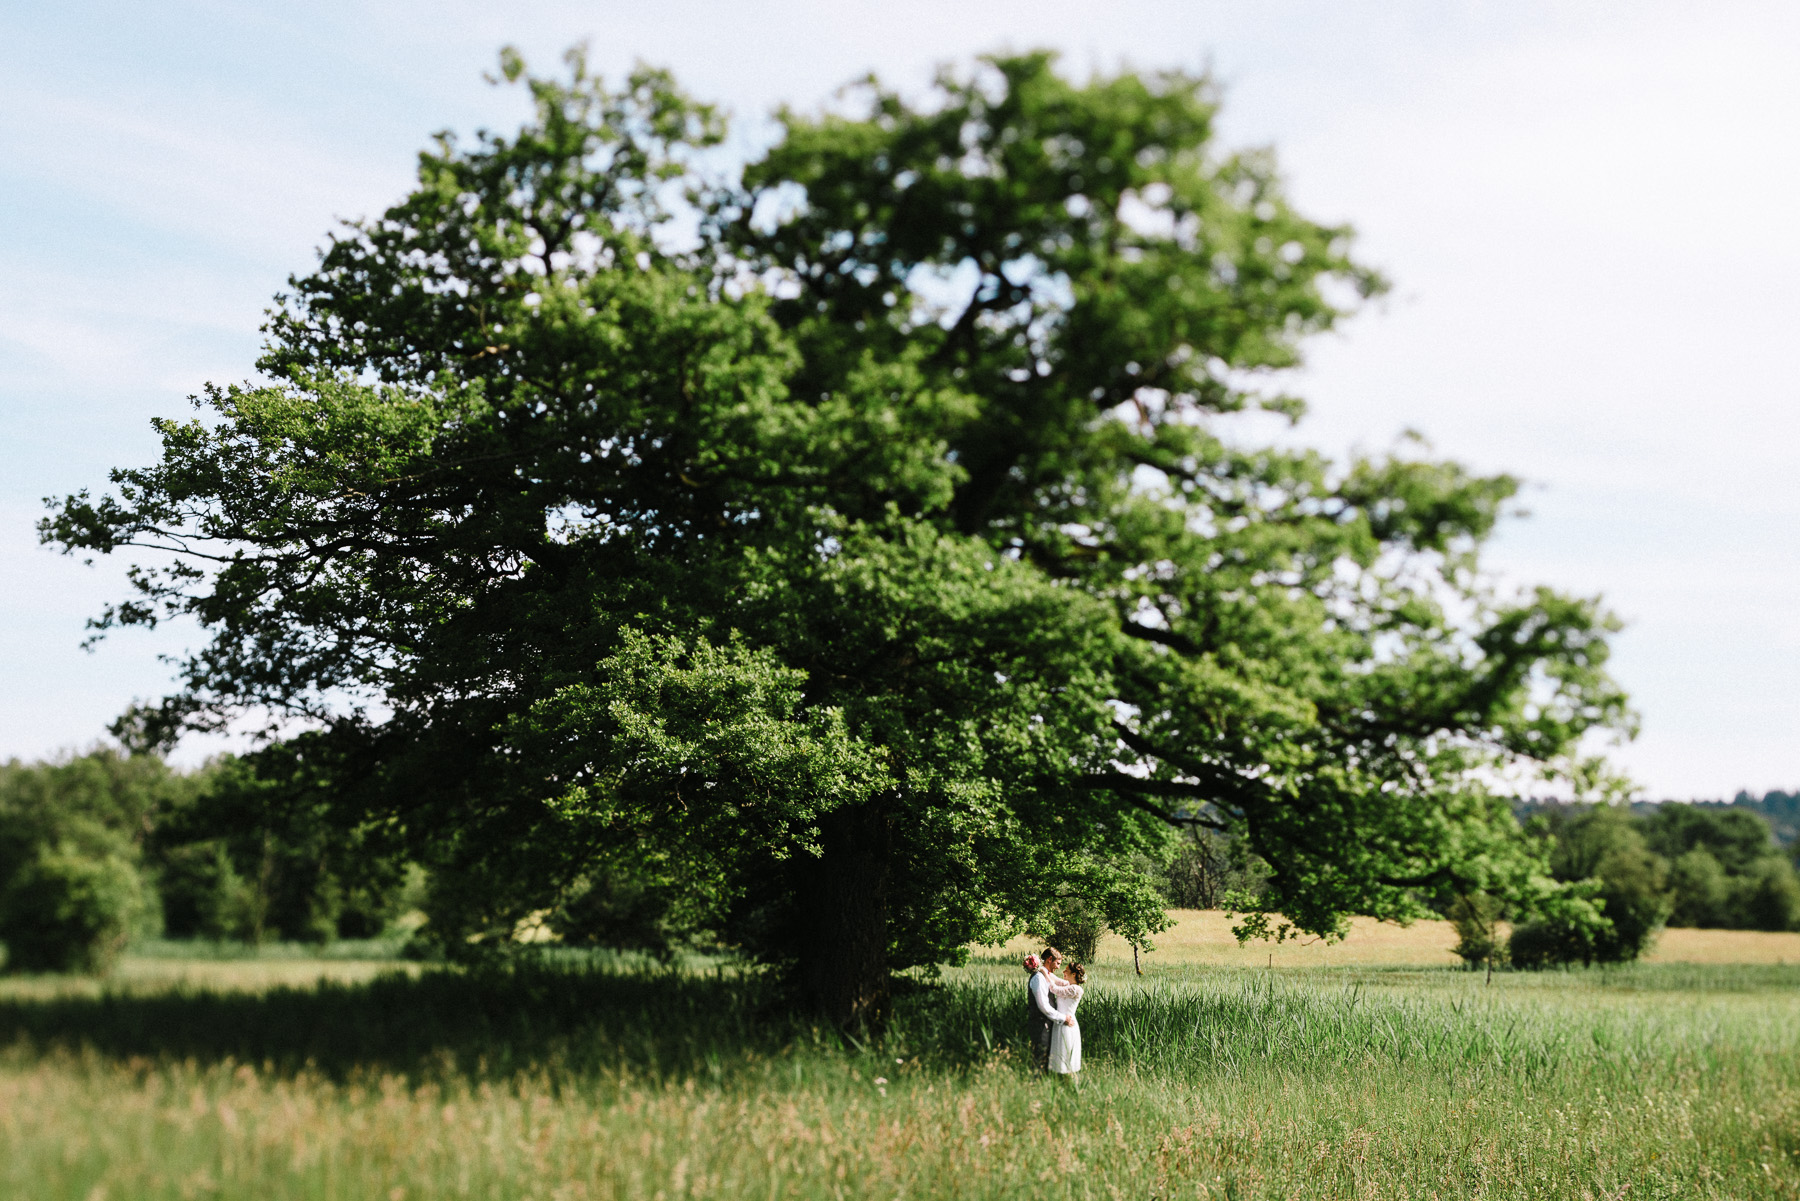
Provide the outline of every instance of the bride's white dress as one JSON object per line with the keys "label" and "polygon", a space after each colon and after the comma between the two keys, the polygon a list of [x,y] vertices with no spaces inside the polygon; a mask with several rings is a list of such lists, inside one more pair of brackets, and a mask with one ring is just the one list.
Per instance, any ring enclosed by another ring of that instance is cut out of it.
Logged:
{"label": "bride's white dress", "polygon": [[[1081,1071],[1081,1039],[1079,1022],[1075,1025],[1057,1024],[1052,1027],[1049,1061],[1049,1072],[1061,1074],[1073,1074]],[[1058,985],[1054,992],[1057,1009],[1066,1016],[1073,1016],[1084,992],[1081,985]]]}

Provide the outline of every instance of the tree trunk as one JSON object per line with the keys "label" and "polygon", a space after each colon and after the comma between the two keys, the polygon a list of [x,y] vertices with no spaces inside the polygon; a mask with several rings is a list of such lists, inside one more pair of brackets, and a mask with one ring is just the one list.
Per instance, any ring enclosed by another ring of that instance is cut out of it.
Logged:
{"label": "tree trunk", "polygon": [[843,1026],[874,1025],[885,1020],[888,1010],[888,910],[890,879],[889,819],[877,806],[863,805],[840,809],[825,816],[820,823],[822,857],[808,866],[798,898],[804,935],[799,948],[799,983],[808,1002],[824,1016]]}

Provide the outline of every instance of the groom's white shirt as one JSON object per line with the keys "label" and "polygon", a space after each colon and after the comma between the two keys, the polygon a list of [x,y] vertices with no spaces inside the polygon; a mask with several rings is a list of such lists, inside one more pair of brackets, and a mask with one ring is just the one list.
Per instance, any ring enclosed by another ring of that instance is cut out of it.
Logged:
{"label": "groom's white shirt", "polygon": [[1058,1011],[1050,1001],[1050,995],[1055,989],[1047,970],[1039,969],[1028,983],[1028,993],[1032,1002],[1040,1012],[1053,1023],[1063,1022],[1065,1016]]}

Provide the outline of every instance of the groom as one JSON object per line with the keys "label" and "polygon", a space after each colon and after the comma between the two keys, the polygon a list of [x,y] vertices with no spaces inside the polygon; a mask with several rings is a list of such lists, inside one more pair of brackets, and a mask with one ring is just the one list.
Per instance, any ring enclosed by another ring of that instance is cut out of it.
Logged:
{"label": "groom", "polygon": [[1060,954],[1053,946],[1045,949],[1041,961],[1038,955],[1028,955],[1023,962],[1028,974],[1028,1021],[1033,1065],[1039,1071],[1048,1072],[1052,1030],[1054,1024],[1074,1025],[1073,1015],[1065,1016],[1058,1012],[1051,995],[1050,978],[1062,960]]}

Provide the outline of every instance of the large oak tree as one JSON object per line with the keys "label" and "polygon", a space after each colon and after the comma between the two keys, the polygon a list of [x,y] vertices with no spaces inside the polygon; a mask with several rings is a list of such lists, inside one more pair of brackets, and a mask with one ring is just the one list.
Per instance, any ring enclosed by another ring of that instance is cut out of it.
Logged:
{"label": "large oak tree", "polygon": [[421,157],[417,189],[380,217],[343,228],[272,312],[257,381],[206,389],[197,420],[160,422],[161,462],[114,472],[112,492],[58,501],[42,535],[70,550],[137,552],[136,593],[98,620],[103,627],[196,617],[210,638],[182,664],[180,690],[129,723],[151,741],[259,713],[304,724],[349,817],[394,839],[433,868],[439,936],[504,935],[531,912],[578,934],[584,919],[650,904],[661,922],[707,926],[790,974],[806,998],[842,1020],[878,1015],[894,968],[940,962],[1079,897],[1136,940],[1162,920],[1142,864],[1185,822],[1231,831],[1269,862],[1270,889],[1246,926],[1335,934],[1350,913],[1409,919],[1431,890],[1541,891],[1542,862],[1489,787],[1511,770],[1558,770],[1590,729],[1628,724],[1624,699],[1604,671],[1610,621],[1593,603],[1540,590],[1498,595],[1478,575],[1476,555],[1516,485],[1416,454],[1344,463],[1256,442],[1246,410],[1301,416],[1278,373],[1382,281],[1349,256],[1349,233],[1294,212],[1268,155],[1219,151],[1208,82],[1182,73],[1067,81],[1046,54],[985,60],[915,103],[870,81],[824,116],[783,113],[773,148],[740,171],[723,170],[722,119],[651,70],[610,91],[573,54],[567,78],[534,78],[508,53],[503,74],[531,90],[537,115],[512,137],[443,138]]}

